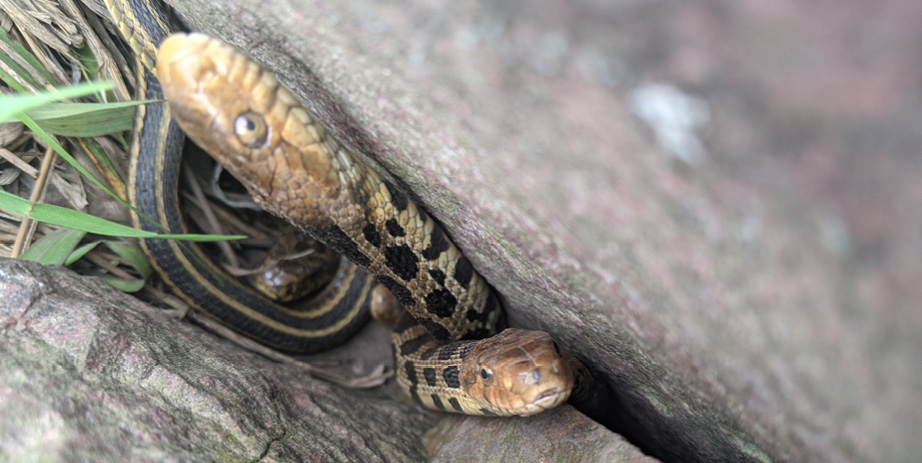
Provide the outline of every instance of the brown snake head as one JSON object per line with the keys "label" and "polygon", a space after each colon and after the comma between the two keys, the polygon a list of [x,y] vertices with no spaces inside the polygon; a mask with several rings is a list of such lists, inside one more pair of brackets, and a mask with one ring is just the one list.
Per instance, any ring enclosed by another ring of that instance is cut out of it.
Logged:
{"label": "brown snake head", "polygon": [[550,335],[544,332],[509,328],[491,338],[479,341],[466,357],[460,369],[460,384],[472,398],[490,406],[487,411],[499,415],[513,415],[528,416],[557,406],[567,401],[574,386],[574,373],[566,358],[562,356]]}
{"label": "brown snake head", "polygon": [[253,196],[265,208],[271,211],[282,209],[309,217],[324,201],[332,201],[339,191],[339,179],[328,155],[322,132],[290,93],[265,71],[224,44],[200,34],[177,34],[169,37],[161,45],[157,60],[157,72],[166,100],[183,101],[183,105],[174,105],[174,116],[186,133],[198,144],[226,166],[231,173],[257,191]]}

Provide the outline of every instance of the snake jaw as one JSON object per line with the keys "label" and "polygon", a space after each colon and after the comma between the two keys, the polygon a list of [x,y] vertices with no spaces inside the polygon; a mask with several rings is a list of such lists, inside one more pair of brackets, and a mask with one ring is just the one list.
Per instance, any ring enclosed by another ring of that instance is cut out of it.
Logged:
{"label": "snake jaw", "polygon": [[563,403],[569,398],[570,390],[564,390],[559,385],[545,390],[535,395],[534,399],[530,401],[526,407],[527,411],[518,415],[520,416],[529,416],[555,407]]}

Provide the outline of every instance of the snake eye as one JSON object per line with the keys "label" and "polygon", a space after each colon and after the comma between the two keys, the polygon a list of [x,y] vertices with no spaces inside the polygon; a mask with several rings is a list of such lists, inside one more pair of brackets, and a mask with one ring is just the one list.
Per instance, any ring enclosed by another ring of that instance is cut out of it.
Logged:
{"label": "snake eye", "polygon": [[493,373],[490,369],[486,368],[484,368],[480,370],[480,375],[482,379],[486,382],[490,382],[491,381],[493,377]]}
{"label": "snake eye", "polygon": [[266,122],[262,116],[252,111],[241,113],[234,121],[234,131],[239,141],[246,146],[250,148],[258,148],[264,145],[267,139],[268,129]]}

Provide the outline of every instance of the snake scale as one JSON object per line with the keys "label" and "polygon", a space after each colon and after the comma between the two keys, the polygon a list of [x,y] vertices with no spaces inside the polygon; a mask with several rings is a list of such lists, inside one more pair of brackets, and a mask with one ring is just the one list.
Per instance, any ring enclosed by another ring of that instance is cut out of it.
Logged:
{"label": "snake scale", "polygon": [[[561,352],[545,332],[504,329],[505,321],[500,301],[493,290],[431,216],[328,133],[273,76],[232,48],[201,34],[176,34],[164,39],[167,29],[155,2],[144,0],[105,0],[114,19],[136,53],[144,97],[154,99],[164,96],[170,105],[148,104],[139,111],[132,151],[132,202],[140,212],[160,219],[167,230],[184,230],[175,191],[179,156],[172,116],[186,134],[240,180],[259,204],[355,263],[341,265],[335,278],[307,308],[294,309],[268,301],[208,264],[196,247],[163,240],[146,240],[144,248],[164,278],[189,302],[234,329],[261,342],[287,350],[315,350],[347,337],[361,321],[374,294],[386,294],[378,300],[395,300],[409,313],[398,317],[393,338],[398,384],[418,403],[432,409],[471,414],[500,415],[530,415],[566,402],[579,378],[579,363]],[[159,84],[152,77],[154,60]],[[155,227],[136,217],[140,226]],[[156,58],[151,49],[160,43]]]}

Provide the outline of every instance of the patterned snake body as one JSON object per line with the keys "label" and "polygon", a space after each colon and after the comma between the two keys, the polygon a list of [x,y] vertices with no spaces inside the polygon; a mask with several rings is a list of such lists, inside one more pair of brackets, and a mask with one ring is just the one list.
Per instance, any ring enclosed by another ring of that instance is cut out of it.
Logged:
{"label": "patterned snake body", "polygon": [[276,79],[240,53],[204,35],[174,35],[162,43],[156,69],[166,97],[178,122],[187,134],[243,183],[259,204],[324,243],[373,275],[414,318],[403,317],[394,336],[399,381],[416,401],[431,408],[475,414],[528,415],[565,402],[573,386],[573,372],[546,333],[513,329],[493,337],[505,324],[500,302],[489,285],[431,217],[340,143],[330,136]]}

